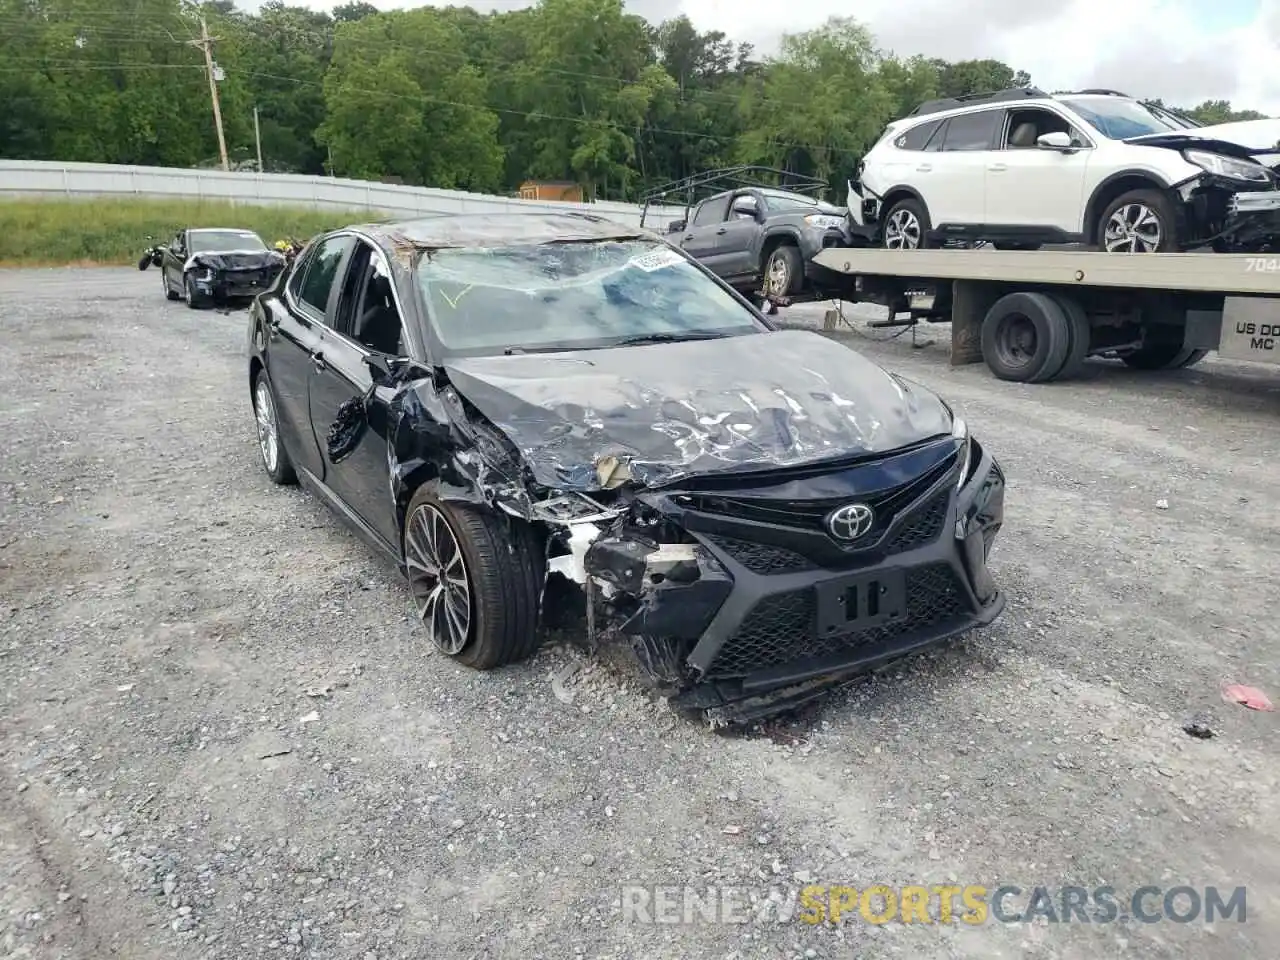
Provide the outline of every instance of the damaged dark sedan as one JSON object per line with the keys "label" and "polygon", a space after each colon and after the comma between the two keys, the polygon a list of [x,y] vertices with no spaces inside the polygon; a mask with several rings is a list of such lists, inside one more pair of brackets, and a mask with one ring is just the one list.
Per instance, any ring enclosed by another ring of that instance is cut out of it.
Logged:
{"label": "damaged dark sedan", "polygon": [[859,672],[989,623],[1005,605],[986,563],[1003,518],[1004,479],[1000,467],[940,398],[815,332],[778,330],[720,279],[652,233],[581,214],[447,217],[345,229],[317,238],[249,312],[249,382],[264,468],[277,484],[301,479],[405,573],[427,634],[441,652],[482,670],[521,660],[535,650],[543,621],[568,599],[581,600],[590,641],[630,646],[645,675],[678,709],[733,723],[804,701]]}
{"label": "damaged dark sedan", "polygon": [[269,287],[286,265],[285,254],[269,248],[258,234],[250,230],[219,228],[190,228],[179,231],[169,243],[150,247],[138,264],[141,270],[152,264],[159,266],[163,292],[170,301],[182,299],[193,309],[251,299]]}

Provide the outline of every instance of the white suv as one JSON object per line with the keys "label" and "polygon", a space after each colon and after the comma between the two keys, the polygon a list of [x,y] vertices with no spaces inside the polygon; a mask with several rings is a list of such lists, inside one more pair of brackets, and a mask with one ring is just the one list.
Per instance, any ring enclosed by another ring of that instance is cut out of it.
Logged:
{"label": "white suv", "polygon": [[1114,252],[1162,252],[1209,246],[1216,250],[1266,250],[1280,247],[1280,175],[1253,158],[1259,151],[1201,133],[1192,121],[1111,90],[1052,95],[1030,87],[989,94],[928,102],[890,126],[862,162],[857,183],[851,183],[850,213],[869,240],[889,248],[936,246],[949,241],[988,242],[1001,249],[1034,249],[1043,244],[1081,243]]}

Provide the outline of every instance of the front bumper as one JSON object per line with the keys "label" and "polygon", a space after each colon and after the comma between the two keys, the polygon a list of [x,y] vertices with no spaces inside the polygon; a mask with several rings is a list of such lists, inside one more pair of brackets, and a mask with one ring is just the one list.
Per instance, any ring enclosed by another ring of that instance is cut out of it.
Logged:
{"label": "front bumper", "polygon": [[[959,490],[961,461],[952,455],[888,496],[884,523],[857,549],[843,548],[812,524],[806,529],[780,523],[782,511],[735,507],[731,513],[707,504],[704,496],[675,493],[649,497],[657,510],[677,520],[696,542],[697,570],[672,577],[669,570],[655,583],[618,583],[641,596],[639,607],[619,628],[624,635],[672,638],[686,682],[672,701],[678,707],[707,710],[824,686],[992,622],[1001,612],[1005,603],[987,568],[987,555],[1003,521],[1004,477],[997,461],[975,444],[976,464]],[[630,563],[633,571],[643,564],[643,552],[619,537],[601,539],[587,556],[594,574]]]}
{"label": "front bumper", "polygon": [[206,271],[196,276],[197,290],[202,294],[217,300],[250,299],[267,290],[272,284],[282,268],[267,268],[263,269],[239,271]]}

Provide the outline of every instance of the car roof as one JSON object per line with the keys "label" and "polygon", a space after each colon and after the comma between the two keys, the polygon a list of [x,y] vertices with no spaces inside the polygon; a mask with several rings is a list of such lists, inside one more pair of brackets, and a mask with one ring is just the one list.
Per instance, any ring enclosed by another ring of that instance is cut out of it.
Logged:
{"label": "car roof", "polygon": [[230,233],[251,234],[255,236],[259,236],[256,231],[241,227],[204,227],[200,228],[188,228],[188,232],[193,233],[216,233],[221,232]]}
{"label": "car roof", "polygon": [[556,242],[584,242],[631,239],[656,236],[649,231],[590,214],[570,211],[564,213],[539,211],[526,213],[445,214],[408,220],[364,224],[351,227],[390,249],[399,250],[534,245]]}

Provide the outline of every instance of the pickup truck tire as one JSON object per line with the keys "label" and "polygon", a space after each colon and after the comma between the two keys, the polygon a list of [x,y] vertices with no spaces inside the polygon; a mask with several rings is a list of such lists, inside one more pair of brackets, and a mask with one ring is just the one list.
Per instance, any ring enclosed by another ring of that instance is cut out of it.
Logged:
{"label": "pickup truck tire", "polygon": [[1001,297],[989,310],[982,323],[981,336],[982,355],[988,366],[999,379],[1016,382],[1033,383],[1053,379],[1063,370],[1071,344],[1071,325],[1063,308],[1051,297],[1043,293],[1019,292]]}
{"label": "pickup truck tire", "polygon": [[[1178,251],[1177,220],[1174,204],[1163,191],[1155,189],[1140,189],[1126,192],[1115,199],[1105,207],[1098,221],[1096,234],[1099,248],[1106,252],[1133,253],[1168,252]],[[1108,227],[1114,225],[1122,231],[1114,238],[1108,238]]]}
{"label": "pickup truck tire", "polygon": [[927,210],[922,202],[912,197],[907,197],[896,202],[886,211],[883,220],[884,226],[881,239],[882,246],[887,249],[925,249],[934,245],[928,240],[932,229],[931,219]]}
{"label": "pickup truck tire", "polygon": [[803,265],[799,249],[791,244],[783,243],[772,250],[765,262],[763,271],[764,287],[767,292],[777,296],[789,296],[799,291],[803,281]]}

